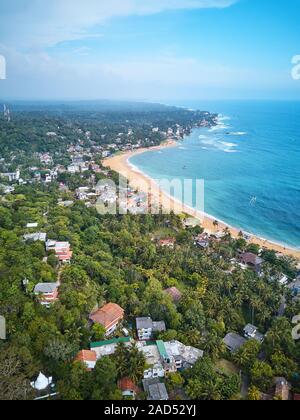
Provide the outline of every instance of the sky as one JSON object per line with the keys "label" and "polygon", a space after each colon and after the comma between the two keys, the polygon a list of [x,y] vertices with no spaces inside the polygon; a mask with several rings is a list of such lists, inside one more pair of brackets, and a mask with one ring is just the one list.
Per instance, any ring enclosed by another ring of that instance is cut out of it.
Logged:
{"label": "sky", "polygon": [[299,20],[300,0],[90,0],[1,0],[0,21],[0,67],[4,56],[6,63],[6,80],[0,80],[0,97],[11,99],[124,99],[162,101],[217,99],[300,99],[300,80],[293,80],[292,73],[294,56],[300,56],[300,24]]}

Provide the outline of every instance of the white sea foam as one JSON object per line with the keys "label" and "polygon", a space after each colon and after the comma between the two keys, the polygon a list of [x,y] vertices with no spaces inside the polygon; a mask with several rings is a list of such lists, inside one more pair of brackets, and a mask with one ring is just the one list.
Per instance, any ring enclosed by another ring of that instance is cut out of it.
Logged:
{"label": "white sea foam", "polygon": [[220,142],[221,144],[229,148],[239,147],[238,146],[238,144],[226,142]]}
{"label": "white sea foam", "polygon": [[212,132],[223,130],[229,129],[231,127],[225,124],[219,124],[215,126],[210,129],[209,131]]}
{"label": "white sea foam", "polygon": [[201,149],[208,150],[219,150],[228,153],[233,153],[237,152],[236,147],[238,147],[238,144],[234,143],[226,142],[217,140],[217,139],[212,138],[210,139],[206,139],[201,141],[201,144],[205,146]]}
{"label": "white sea foam", "polygon": [[227,116],[220,115],[218,118],[218,121],[226,121],[231,120],[231,117]]}
{"label": "white sea foam", "polygon": [[238,153],[238,151],[237,150],[229,149],[223,149],[223,152],[228,153]]}
{"label": "white sea foam", "polygon": [[236,136],[243,136],[247,135],[247,132],[232,132],[230,133],[229,134],[229,135]]}

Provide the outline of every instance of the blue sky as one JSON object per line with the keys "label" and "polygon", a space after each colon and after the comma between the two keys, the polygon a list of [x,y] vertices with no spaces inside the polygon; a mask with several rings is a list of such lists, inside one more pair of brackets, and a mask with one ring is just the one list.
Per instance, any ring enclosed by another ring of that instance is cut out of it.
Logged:
{"label": "blue sky", "polygon": [[300,80],[295,80],[291,77],[292,57],[300,54],[300,27],[299,20],[300,0],[96,0],[1,0],[0,27],[0,52],[7,60],[7,80],[0,80],[0,96],[8,98],[35,99],[98,99],[102,98],[151,100],[226,99],[300,99]]}

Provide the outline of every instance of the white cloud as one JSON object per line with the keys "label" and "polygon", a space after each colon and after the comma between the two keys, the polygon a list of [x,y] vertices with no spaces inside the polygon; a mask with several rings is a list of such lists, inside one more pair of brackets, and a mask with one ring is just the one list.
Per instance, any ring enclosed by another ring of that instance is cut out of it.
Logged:
{"label": "white cloud", "polygon": [[1,37],[3,42],[7,42],[11,45],[25,47],[49,47],[61,42],[84,38],[92,34],[91,29],[115,17],[123,17],[133,15],[141,15],[154,14],[169,10],[211,8],[227,8],[239,0],[84,0],[52,0],[48,1],[40,0],[31,0],[26,2],[18,0],[3,0],[4,8],[0,16]]}

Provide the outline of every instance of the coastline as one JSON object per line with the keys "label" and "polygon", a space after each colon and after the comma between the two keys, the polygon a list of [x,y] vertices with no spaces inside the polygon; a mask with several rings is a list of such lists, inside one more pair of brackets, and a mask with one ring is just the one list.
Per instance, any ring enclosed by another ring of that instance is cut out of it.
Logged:
{"label": "coastline", "polygon": [[[175,198],[160,189],[158,185],[149,177],[129,162],[129,159],[137,155],[152,151],[162,150],[167,147],[176,147],[180,142],[173,140],[168,140],[160,145],[149,148],[144,148],[133,151],[111,156],[103,161],[103,166],[121,174],[127,178],[131,187],[140,191],[147,192],[146,185],[151,186],[152,201],[161,204],[163,208],[172,209],[177,213],[185,213],[200,220],[203,228],[213,233],[217,230],[213,223],[218,220],[218,230],[221,231],[227,227],[234,238],[238,237],[241,230],[227,224],[223,221],[219,220],[211,215],[205,214],[195,209],[185,205]],[[270,241],[253,234],[249,233],[250,238],[249,243],[253,243],[259,245],[260,247],[275,251],[287,256],[291,256],[300,261],[300,251],[278,243]]]}

